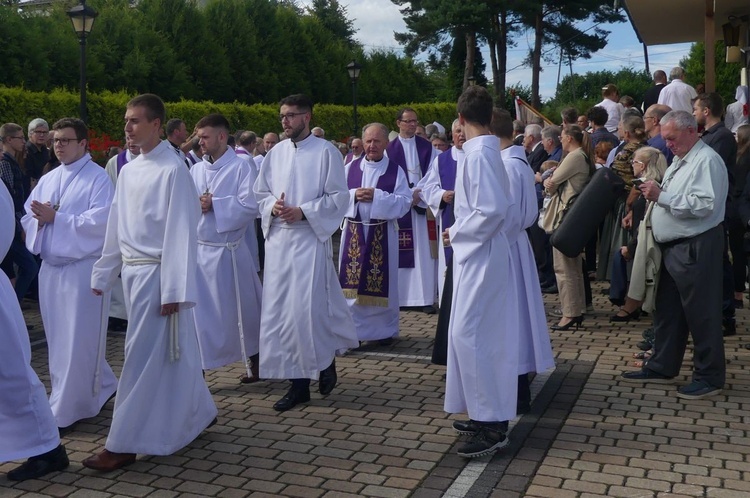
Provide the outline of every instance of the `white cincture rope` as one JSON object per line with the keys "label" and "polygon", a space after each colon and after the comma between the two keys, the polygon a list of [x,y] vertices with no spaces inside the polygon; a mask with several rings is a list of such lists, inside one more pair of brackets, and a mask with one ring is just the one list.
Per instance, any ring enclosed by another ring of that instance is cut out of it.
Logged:
{"label": "white cincture rope", "polygon": [[102,294],[100,307],[101,311],[100,320],[100,331],[94,376],[93,390],[93,394],[95,397],[99,395],[101,380],[101,364],[105,353],[107,336],[108,322],[108,309],[105,309],[105,302],[107,301],[104,294]]}
{"label": "white cincture rope", "polygon": [[[169,324],[169,350],[170,364],[180,359],[180,352],[178,335],[179,333],[179,325],[178,316],[179,312],[176,312],[168,316]],[[122,259],[125,264],[133,266],[156,264],[161,264],[161,260],[157,258],[151,258],[147,257],[141,258],[127,258],[123,257]]]}
{"label": "white cincture rope", "polygon": [[203,241],[199,241],[198,244],[215,247],[224,247],[230,251],[232,263],[237,311],[238,326],[241,350],[246,370],[247,377],[251,379],[254,377],[251,371],[250,361],[246,351],[242,313],[239,283],[239,277],[236,259],[236,250],[239,246],[241,242],[239,240],[234,242],[218,243]]}
{"label": "white cincture rope", "polygon": [[358,221],[351,218],[343,218],[339,228],[343,231],[347,221],[353,224],[360,224],[368,227],[373,226],[377,226],[382,225],[388,223],[388,220],[382,220],[377,222],[365,221]]}

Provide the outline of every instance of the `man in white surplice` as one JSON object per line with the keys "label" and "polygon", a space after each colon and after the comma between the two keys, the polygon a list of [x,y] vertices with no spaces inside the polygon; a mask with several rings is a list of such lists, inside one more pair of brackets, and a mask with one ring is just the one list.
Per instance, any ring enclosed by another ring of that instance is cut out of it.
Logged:
{"label": "man in white surplice", "polygon": [[197,300],[196,277],[197,228],[201,210],[198,193],[187,168],[168,142],[160,140],[159,134],[166,115],[163,102],[157,95],[145,94],[134,98],[128,103],[125,115],[125,133],[141,150],[141,154],[121,171],[110,213],[102,257],[95,263],[90,282],[95,294],[99,294],[111,288],[121,271],[129,313],[125,354],[110,431],[103,452],[83,460],[83,466],[102,471],[111,471],[133,463],[137,454],[169,455],[187,445],[215,420],[217,409],[203,378],[192,310]]}
{"label": "man in white surplice", "polygon": [[[190,172],[200,196],[202,213],[198,227],[198,305],[194,312],[203,369],[215,369],[240,360],[246,362],[247,380],[257,380],[257,360],[260,317],[260,300],[262,290],[256,267],[246,242],[245,232],[253,223],[259,210],[252,189],[255,178],[245,160],[239,157],[227,143],[230,123],[220,114],[209,114],[196,123],[197,135],[204,155],[203,160],[192,167]],[[247,361],[252,356],[252,367]]]}
{"label": "man in white surplice", "polygon": [[107,174],[88,154],[88,129],[83,121],[73,118],[63,118],[53,125],[54,150],[62,165],[42,177],[25,204],[26,214],[21,221],[26,233],[26,245],[30,252],[41,255],[43,262],[39,275],[40,309],[47,339],[52,389],[50,403],[61,433],[69,432],[78,421],[95,416],[117,389],[117,380],[105,357],[106,334],[109,306],[109,292],[100,297],[91,294],[90,281],[93,265],[101,255],[114,188]]}
{"label": "man in white surplice", "polygon": [[[363,128],[364,155],[347,164],[345,172],[348,180],[350,199],[342,233],[348,234],[353,230],[353,237],[342,235],[339,256],[340,278],[360,341],[382,341],[389,344],[399,334],[398,269],[398,231],[397,220],[407,213],[411,207],[412,197],[403,169],[384,156],[389,130],[382,123],[370,123]],[[387,231],[387,266],[382,263],[382,246],[375,239],[373,245],[368,245],[372,231],[378,230],[379,225],[384,232],[373,232],[375,236]],[[380,276],[382,265],[387,273],[387,281]],[[352,270],[342,267],[342,261],[346,261]],[[360,241],[357,223],[363,228]],[[370,265],[371,257],[375,257],[375,265]],[[359,168],[359,172],[352,173],[351,168]]]}
{"label": "man in white surplice", "polygon": [[[126,330],[127,324],[127,312],[121,278],[114,285],[111,294],[109,313],[109,329],[115,331],[122,331]],[[116,185],[121,169],[128,163],[140,154],[140,148],[126,139],[125,149],[113,157],[109,159],[105,167],[105,170],[111,179],[113,186]]]}
{"label": "man in white surplice", "polygon": [[266,379],[292,379],[291,389],[273,406],[276,411],[284,411],[310,400],[310,380],[318,379],[321,394],[328,395],[336,385],[335,352],[359,346],[355,329],[337,277],[332,256],[331,236],[340,225],[349,202],[349,196],[341,153],[331,144],[310,134],[313,103],[304,95],[291,95],[280,102],[280,119],[287,137],[267,153],[254,187],[262,218],[262,228],[266,241],[266,254],[261,316],[260,349],[260,377]]}
{"label": "man in white surplice", "polygon": [[[31,351],[28,332],[15,292],[4,272],[0,272],[0,356],[0,443],[0,463],[25,458],[29,460],[7,473],[8,480],[19,481],[38,478],[51,472],[65,469],[70,464],[65,449],[61,444],[56,422],[48,401],[45,388],[31,366]],[[15,210],[12,198],[4,183],[0,181],[0,260],[6,255],[13,240],[16,228]]]}
{"label": "man in white surplice", "polygon": [[[449,413],[467,413],[477,427],[470,440],[458,448],[458,454],[465,457],[474,457],[489,454],[507,445],[507,421],[516,416],[516,366],[519,360],[517,349],[510,347],[519,327],[517,298],[511,252],[505,230],[513,204],[508,176],[503,165],[498,140],[489,130],[493,105],[492,98],[484,87],[470,85],[458,100],[459,120],[467,140],[464,145],[465,159],[457,168],[454,204],[455,223],[443,232],[443,241],[453,247],[453,289],[452,312],[449,327],[445,409]],[[509,365],[514,374],[508,378]]]}
{"label": "man in white surplice", "polygon": [[[432,146],[429,141],[416,135],[418,120],[416,112],[410,108],[402,108],[399,113],[396,123],[399,129],[399,135],[389,143],[386,153],[391,161],[395,161],[405,170],[409,184],[412,189],[414,205],[410,212],[410,227],[400,222],[399,302],[402,307],[423,307],[427,313],[435,313],[434,305],[437,294],[437,263],[431,254],[425,206],[420,204],[419,189],[415,187],[426,173],[430,164],[440,152]],[[401,247],[403,237],[406,242],[407,246]]]}
{"label": "man in white surplice", "polygon": [[[451,162],[446,166],[453,167],[452,175],[448,172],[441,171],[439,156],[433,160],[427,173],[416,187],[421,190],[420,196],[435,216],[439,234],[450,225],[446,220],[443,214],[446,209],[450,209],[451,214],[446,218],[452,218],[452,206],[455,193],[452,185],[443,185],[444,178],[455,183],[455,172],[458,163],[463,161],[464,157],[463,146],[466,140],[457,118],[452,125],[452,136],[453,146],[445,153],[450,155]],[[442,303],[443,286],[446,278],[447,265],[445,248],[438,248],[438,283],[439,299]]]}

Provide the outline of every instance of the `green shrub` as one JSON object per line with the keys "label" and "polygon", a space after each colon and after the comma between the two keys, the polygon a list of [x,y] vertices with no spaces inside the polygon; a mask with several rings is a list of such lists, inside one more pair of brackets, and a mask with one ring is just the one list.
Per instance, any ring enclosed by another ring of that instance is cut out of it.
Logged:
{"label": "green shrub", "polygon": [[[60,89],[47,92],[32,92],[19,87],[0,87],[0,122],[16,122],[25,128],[31,119],[42,117],[52,124],[61,117],[79,116],[79,93]],[[208,101],[200,102],[183,100],[166,103],[168,118],[177,117],[185,120],[189,131],[201,117],[213,112],[220,112],[227,118],[233,129],[249,129],[261,134],[271,131],[282,132],[278,118],[279,106],[266,104],[216,103]],[[105,91],[100,93],[87,93],[89,128],[119,140],[123,139],[124,113],[126,103],[133,96],[126,93]],[[328,139],[344,141],[353,133],[352,108],[348,106],[325,104],[319,104],[314,107],[313,125],[324,128]],[[456,116],[456,103],[416,103],[410,105],[418,114],[422,123],[428,124],[437,120],[448,129]],[[369,122],[380,122],[392,129],[396,128],[395,122],[398,111],[402,106],[358,106],[358,129]]]}

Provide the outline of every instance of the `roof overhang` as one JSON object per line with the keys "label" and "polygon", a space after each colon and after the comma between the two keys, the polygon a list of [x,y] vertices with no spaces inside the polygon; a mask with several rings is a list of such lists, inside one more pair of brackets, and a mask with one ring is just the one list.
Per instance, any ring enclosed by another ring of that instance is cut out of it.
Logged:
{"label": "roof overhang", "polygon": [[633,27],[640,41],[648,46],[667,44],[704,41],[706,32],[705,27],[706,16],[713,10],[715,40],[723,40],[722,25],[728,22],[730,16],[742,17],[750,14],[750,1],[744,0],[624,0],[624,6]]}

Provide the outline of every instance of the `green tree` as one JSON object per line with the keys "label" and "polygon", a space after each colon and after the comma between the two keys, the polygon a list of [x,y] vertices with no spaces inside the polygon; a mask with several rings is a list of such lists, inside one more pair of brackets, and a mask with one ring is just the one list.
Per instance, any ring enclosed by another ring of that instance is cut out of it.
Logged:
{"label": "green tree", "polygon": [[348,46],[353,46],[357,43],[353,40],[357,30],[354,27],[354,21],[350,19],[346,7],[342,6],[337,0],[313,0],[312,5],[308,8],[308,12],[319,20],[324,27],[338,39],[346,42]]}
{"label": "green tree", "polygon": [[[715,73],[716,91],[722,97],[725,106],[734,101],[736,88],[740,83],[740,71],[743,66],[739,63],[727,63],[725,58],[726,50],[723,40],[715,42]],[[686,72],[686,81],[693,86],[704,83],[705,67],[705,42],[700,42],[692,45],[688,55],[680,61],[680,65]]]}

